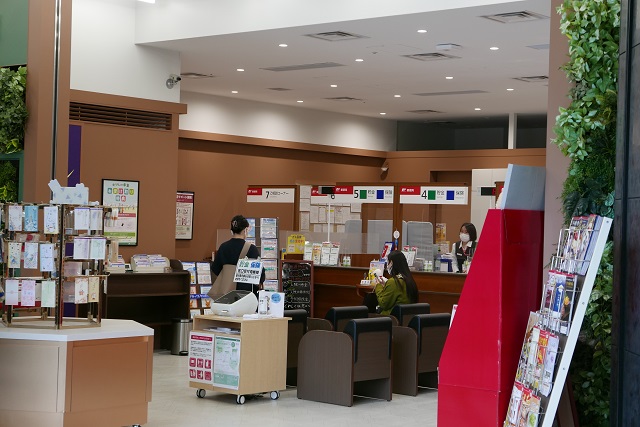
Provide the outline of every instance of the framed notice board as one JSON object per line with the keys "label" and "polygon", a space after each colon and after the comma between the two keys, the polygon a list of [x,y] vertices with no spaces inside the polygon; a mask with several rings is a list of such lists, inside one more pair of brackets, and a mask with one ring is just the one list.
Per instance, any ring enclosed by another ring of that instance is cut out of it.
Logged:
{"label": "framed notice board", "polygon": [[291,260],[283,260],[281,263],[281,280],[280,291],[285,293],[285,310],[290,309],[305,309],[310,317],[313,317],[313,264],[311,261]]}

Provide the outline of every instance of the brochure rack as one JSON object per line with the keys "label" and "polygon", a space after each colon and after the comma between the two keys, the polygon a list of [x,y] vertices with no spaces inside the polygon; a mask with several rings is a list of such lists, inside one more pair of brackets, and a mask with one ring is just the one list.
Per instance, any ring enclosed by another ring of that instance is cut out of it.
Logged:
{"label": "brochure rack", "polygon": [[588,217],[574,217],[568,229],[561,230],[556,254],[553,258],[547,280],[544,287],[540,310],[531,313],[524,340],[504,426],[511,427],[524,423],[528,426],[551,427],[558,409],[570,364],[577,342],[581,327],[612,222],[611,219],[592,215]]}
{"label": "brochure rack", "polygon": [[439,370],[438,427],[454,427],[466,425],[477,427],[496,427],[504,421],[529,311],[537,310],[541,296],[543,225],[543,212],[530,210],[494,209],[488,212],[475,254],[473,265],[468,274],[440,361]]}
{"label": "brochure rack", "polygon": [[[2,206],[4,225],[2,238],[3,268],[2,287],[7,295],[2,308],[2,322],[9,327],[57,329],[101,326],[101,300],[107,275],[103,268],[108,255],[108,241],[102,233],[105,215],[111,208],[100,206],[66,205],[7,204]],[[65,302],[86,305],[87,318],[70,318],[63,315]]]}

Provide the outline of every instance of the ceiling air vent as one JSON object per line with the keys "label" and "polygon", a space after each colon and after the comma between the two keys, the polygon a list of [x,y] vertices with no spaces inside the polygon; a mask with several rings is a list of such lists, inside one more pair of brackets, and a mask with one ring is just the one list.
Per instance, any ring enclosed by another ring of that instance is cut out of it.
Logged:
{"label": "ceiling air vent", "polygon": [[278,87],[274,87],[272,88],[268,88],[268,90],[277,91],[289,91],[292,89],[286,88]]}
{"label": "ceiling air vent", "polygon": [[324,99],[335,101],[345,102],[350,101],[365,101],[362,99],[345,96],[341,96],[343,97],[336,97],[326,98]]}
{"label": "ceiling air vent", "polygon": [[458,95],[463,95],[476,94],[487,93],[486,91],[480,90],[465,90],[461,91],[445,91],[441,92],[421,93],[416,93],[413,95],[422,96],[435,96]]}
{"label": "ceiling air vent", "polygon": [[486,15],[481,17],[494,21],[507,24],[514,23],[528,22],[546,19],[548,19],[547,16],[528,11],[520,11],[514,12],[503,13],[492,15]]}
{"label": "ceiling air vent", "polygon": [[548,76],[543,75],[540,75],[536,76],[528,76],[516,78],[513,79],[517,80],[530,83],[534,83],[539,82],[546,83],[548,80]]}
{"label": "ceiling air vent", "polygon": [[194,72],[184,72],[186,73],[182,73],[179,75],[183,78],[192,79],[198,79],[211,78],[216,77],[212,74],[205,74]]}
{"label": "ceiling air vent", "polygon": [[71,102],[69,110],[69,120],[116,125],[159,130],[171,130],[172,118],[172,114],[138,110],[135,110],[97,105]]}
{"label": "ceiling air vent", "polygon": [[402,55],[405,57],[417,60],[424,61],[449,60],[447,59],[459,59],[459,57],[451,55],[444,54],[436,52],[431,53],[425,53],[409,55]]}
{"label": "ceiling air vent", "polygon": [[318,69],[335,67],[344,66],[344,64],[342,64],[331,62],[324,62],[322,63],[305,64],[297,65],[283,66],[264,68],[260,68],[263,70],[278,72],[285,71],[308,70],[313,69]]}
{"label": "ceiling air vent", "polygon": [[443,112],[435,110],[427,109],[422,109],[420,110],[414,110],[406,111],[410,113],[421,114],[438,114]]}
{"label": "ceiling air vent", "polygon": [[546,44],[530,45],[526,46],[526,47],[538,50],[549,50],[550,45],[547,42]]}
{"label": "ceiling air vent", "polygon": [[329,31],[331,32],[326,32],[311,34],[305,34],[305,36],[319,39],[332,42],[339,41],[355,40],[358,39],[368,38],[368,37],[352,33],[341,31]]}

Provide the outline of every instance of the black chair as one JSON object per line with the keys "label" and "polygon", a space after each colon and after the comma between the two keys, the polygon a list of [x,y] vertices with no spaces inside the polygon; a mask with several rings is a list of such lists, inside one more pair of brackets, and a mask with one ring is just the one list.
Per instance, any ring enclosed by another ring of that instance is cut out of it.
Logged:
{"label": "black chair", "polygon": [[430,314],[430,304],[426,303],[413,303],[411,304],[399,304],[392,308],[391,314],[398,320],[399,326],[407,326],[408,321],[415,315],[420,314]]}
{"label": "black chair", "polygon": [[347,323],[352,319],[356,319],[367,318],[369,314],[368,308],[365,306],[346,306],[342,307],[334,307],[330,308],[324,318],[331,323],[334,331],[342,331]]}
{"label": "black chair", "polygon": [[287,363],[286,384],[294,387],[297,383],[298,349],[300,341],[307,330],[307,324],[308,314],[306,310],[302,309],[294,309],[292,310],[284,310],[284,317],[290,317],[291,319],[288,323],[287,354]]}

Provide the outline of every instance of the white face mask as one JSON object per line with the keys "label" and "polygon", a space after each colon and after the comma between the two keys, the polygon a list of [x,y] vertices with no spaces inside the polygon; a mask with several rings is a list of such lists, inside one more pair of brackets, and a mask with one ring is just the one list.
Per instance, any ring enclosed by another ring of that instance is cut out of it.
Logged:
{"label": "white face mask", "polygon": [[394,275],[392,273],[392,266],[390,265],[387,266],[387,271],[390,276]]}
{"label": "white face mask", "polygon": [[470,238],[469,234],[465,233],[460,233],[460,239],[463,243],[467,243],[470,239]]}

